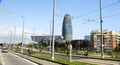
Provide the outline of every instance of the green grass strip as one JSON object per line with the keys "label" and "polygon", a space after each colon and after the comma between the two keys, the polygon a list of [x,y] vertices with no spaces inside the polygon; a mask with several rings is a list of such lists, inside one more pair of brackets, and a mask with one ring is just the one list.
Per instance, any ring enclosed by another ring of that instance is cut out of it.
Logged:
{"label": "green grass strip", "polygon": [[[74,61],[70,62],[69,60],[60,58],[51,59],[51,58],[47,56],[43,56],[39,54],[31,54],[31,56],[36,58],[49,61],[57,63],[64,65],[96,65],[98,64],[93,64],[82,62]],[[26,53],[20,53],[26,55],[28,54]]]}
{"label": "green grass strip", "polygon": [[70,62],[69,60],[59,58],[51,59],[51,58],[46,56],[42,56],[38,54],[33,54],[32,56],[37,58],[50,61],[62,64],[63,65],[96,65],[98,64],[93,64],[82,62],[74,61]]}

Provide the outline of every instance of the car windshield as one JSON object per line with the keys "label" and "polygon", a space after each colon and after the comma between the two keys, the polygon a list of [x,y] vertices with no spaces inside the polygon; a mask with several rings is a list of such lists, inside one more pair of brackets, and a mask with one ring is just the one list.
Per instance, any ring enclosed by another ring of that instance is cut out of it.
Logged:
{"label": "car windshield", "polygon": [[5,47],[1,48],[4,50],[7,50],[7,48]]}

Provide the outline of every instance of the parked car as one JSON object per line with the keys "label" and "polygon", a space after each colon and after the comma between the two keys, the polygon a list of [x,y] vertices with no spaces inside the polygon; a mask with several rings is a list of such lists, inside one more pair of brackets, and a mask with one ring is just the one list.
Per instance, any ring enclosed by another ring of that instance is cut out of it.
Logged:
{"label": "parked car", "polygon": [[2,50],[3,53],[7,53],[8,52],[8,48],[7,47],[3,47]]}

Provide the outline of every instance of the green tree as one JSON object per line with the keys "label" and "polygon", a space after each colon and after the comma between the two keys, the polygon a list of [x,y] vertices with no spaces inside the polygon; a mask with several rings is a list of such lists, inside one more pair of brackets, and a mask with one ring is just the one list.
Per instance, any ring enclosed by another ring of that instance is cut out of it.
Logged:
{"label": "green tree", "polygon": [[34,43],[30,42],[32,43],[29,43],[25,46],[32,49],[34,45]]}
{"label": "green tree", "polygon": [[84,48],[83,49],[85,52],[86,57],[88,55],[88,51],[92,50],[93,48],[93,43],[91,43],[91,42],[87,40],[83,40],[82,44],[81,42],[80,44],[80,48]]}
{"label": "green tree", "polygon": [[76,54],[78,54],[78,52],[80,45],[80,40],[73,40],[72,42],[71,40],[72,47],[76,50]]}
{"label": "green tree", "polygon": [[39,44],[35,47],[41,52],[43,48],[42,44]]}
{"label": "green tree", "polygon": [[120,42],[118,46],[116,46],[116,49],[115,47],[114,52],[120,52]]}

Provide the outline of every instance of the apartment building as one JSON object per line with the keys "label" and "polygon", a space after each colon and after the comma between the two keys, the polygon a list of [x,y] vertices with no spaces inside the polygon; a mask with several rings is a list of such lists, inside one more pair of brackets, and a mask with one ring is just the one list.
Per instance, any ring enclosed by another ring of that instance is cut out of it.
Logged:
{"label": "apartment building", "polygon": [[[102,31],[104,32],[101,34],[103,34],[103,38],[104,50],[111,51],[115,49],[116,47],[120,42],[120,32],[113,31],[111,30],[106,29]],[[98,51],[100,51],[101,47],[101,42],[100,41],[101,35],[100,30],[93,30],[91,33],[91,40],[93,44],[94,42],[94,48]]]}

